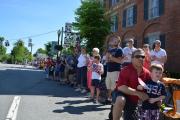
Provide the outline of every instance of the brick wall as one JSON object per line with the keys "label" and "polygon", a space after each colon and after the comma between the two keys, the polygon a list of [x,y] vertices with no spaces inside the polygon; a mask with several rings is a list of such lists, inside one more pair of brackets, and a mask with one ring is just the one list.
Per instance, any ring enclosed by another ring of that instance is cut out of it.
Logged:
{"label": "brick wall", "polygon": [[[180,72],[180,6],[180,0],[164,0],[165,4],[164,9],[164,14],[157,18],[150,20],[145,21],[144,18],[144,0],[123,0],[126,2],[122,2],[120,5],[116,5],[116,6],[109,9],[109,0],[105,0],[106,4],[105,9],[106,7],[106,15],[109,16],[113,13],[117,12],[119,17],[118,26],[118,31],[117,33],[121,36],[122,40],[125,40],[126,38],[133,37],[137,40],[137,47],[142,47],[143,42],[144,44],[144,39],[147,34],[155,32],[159,32],[166,35],[165,38],[165,50],[167,51],[168,59],[168,60],[165,66],[167,70],[174,72]],[[128,6],[135,3],[136,5],[137,3],[137,22],[134,26],[130,27],[123,28],[122,26],[123,10]]]}

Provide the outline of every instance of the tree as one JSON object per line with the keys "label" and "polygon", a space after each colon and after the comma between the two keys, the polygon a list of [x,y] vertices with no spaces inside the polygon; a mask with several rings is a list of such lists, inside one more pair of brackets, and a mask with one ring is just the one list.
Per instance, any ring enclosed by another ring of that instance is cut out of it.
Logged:
{"label": "tree", "polygon": [[51,56],[51,53],[50,53],[52,46],[50,42],[49,42],[46,44],[45,45],[46,54],[49,56]]}
{"label": "tree", "polygon": [[1,62],[6,60],[7,56],[6,55],[6,47],[3,45],[4,37],[0,37],[0,60]]}
{"label": "tree", "polygon": [[42,48],[38,48],[40,49],[37,49],[36,53],[46,54],[48,52]]}
{"label": "tree", "polygon": [[13,50],[11,52],[12,58],[13,56],[14,61],[22,63],[23,62],[26,60],[31,61],[32,59],[32,55],[31,54],[27,48],[27,47],[24,46],[24,42],[22,40],[18,40],[14,45]]}
{"label": "tree", "polygon": [[77,9],[75,13],[76,15],[75,19],[76,21],[73,25],[75,28],[76,29],[80,31],[80,33],[81,37],[87,39],[86,44],[88,50],[92,50],[93,47],[97,47],[102,50],[103,48],[104,41],[106,36],[110,33],[110,23],[106,18],[104,15],[105,14],[104,9],[100,4],[100,3],[95,0],[84,0],[83,2],[82,0],[82,5]]}

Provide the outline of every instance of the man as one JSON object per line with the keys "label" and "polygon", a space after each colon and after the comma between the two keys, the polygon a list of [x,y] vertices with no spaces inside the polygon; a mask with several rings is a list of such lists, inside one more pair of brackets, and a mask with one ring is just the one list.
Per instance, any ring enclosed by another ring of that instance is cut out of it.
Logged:
{"label": "man", "polygon": [[131,37],[127,42],[127,47],[123,48],[123,53],[124,57],[123,62],[123,66],[126,66],[131,63],[131,59],[132,53],[137,49],[132,45],[134,45],[134,41]]}
{"label": "man", "polygon": [[124,111],[124,120],[136,120],[137,118],[137,112],[136,114],[137,104],[139,99],[143,101],[148,99],[148,95],[142,92],[136,90],[139,83],[138,82],[138,78],[140,78],[144,81],[149,80],[150,78],[150,74],[148,70],[144,68],[143,67],[143,63],[145,56],[145,54],[143,50],[141,49],[136,49],[132,54],[132,64],[130,64],[126,67],[122,69],[120,75],[119,73],[119,77],[116,88],[116,97],[114,100],[115,103],[113,109],[113,120],[119,120],[122,114],[123,109]]}
{"label": "man", "polygon": [[121,41],[120,37],[116,35],[112,34],[107,37],[107,41],[108,41],[109,48],[106,55],[107,65],[107,71],[106,82],[106,86],[108,90],[108,101],[111,101],[111,93],[115,88],[115,84],[118,79],[120,68],[121,70],[121,65],[123,54],[122,50],[119,46],[119,45]]}
{"label": "man", "polygon": [[164,65],[167,60],[167,55],[165,50],[161,48],[161,44],[160,40],[156,40],[154,43],[155,47],[151,52],[150,54],[151,58],[151,64],[154,64],[152,63],[157,64],[161,64],[163,67]]}

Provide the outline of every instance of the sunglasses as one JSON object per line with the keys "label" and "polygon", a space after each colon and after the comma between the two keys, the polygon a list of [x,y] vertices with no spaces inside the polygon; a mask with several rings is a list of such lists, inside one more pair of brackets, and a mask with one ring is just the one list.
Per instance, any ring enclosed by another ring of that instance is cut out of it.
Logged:
{"label": "sunglasses", "polygon": [[146,57],[142,55],[135,55],[134,57],[138,59],[140,58],[144,59]]}

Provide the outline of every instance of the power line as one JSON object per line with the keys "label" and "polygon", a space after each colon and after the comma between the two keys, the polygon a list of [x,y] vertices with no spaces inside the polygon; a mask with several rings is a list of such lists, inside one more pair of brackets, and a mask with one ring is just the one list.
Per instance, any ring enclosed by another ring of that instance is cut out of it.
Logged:
{"label": "power line", "polygon": [[59,31],[58,30],[54,30],[52,31],[51,31],[39,34],[32,35],[24,37],[21,37],[17,39],[9,39],[9,41],[14,40],[23,39],[27,39],[41,36],[49,34],[55,32]]}

